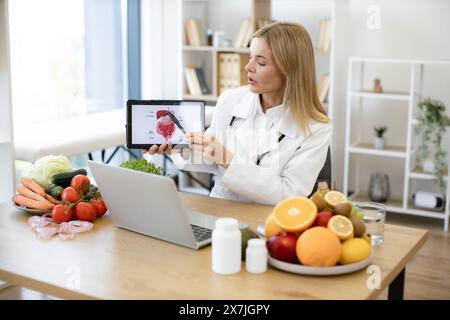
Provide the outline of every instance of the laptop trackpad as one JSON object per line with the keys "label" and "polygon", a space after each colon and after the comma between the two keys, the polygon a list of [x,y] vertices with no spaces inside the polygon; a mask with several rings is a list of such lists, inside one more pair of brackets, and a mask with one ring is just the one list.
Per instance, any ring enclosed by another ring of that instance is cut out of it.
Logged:
{"label": "laptop trackpad", "polygon": [[[192,211],[187,211],[190,224],[196,225],[213,230],[215,226],[215,221],[220,218],[219,217]],[[239,227],[240,229],[244,229],[249,227],[249,225],[245,224],[239,222]]]}

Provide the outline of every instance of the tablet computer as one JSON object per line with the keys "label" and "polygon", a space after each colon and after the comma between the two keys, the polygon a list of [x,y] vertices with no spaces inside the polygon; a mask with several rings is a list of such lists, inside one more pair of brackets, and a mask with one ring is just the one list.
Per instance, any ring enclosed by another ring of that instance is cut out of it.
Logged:
{"label": "tablet computer", "polygon": [[204,132],[205,126],[205,101],[168,100],[127,100],[127,147],[133,149],[148,148],[153,145],[159,145],[171,142],[174,146],[178,145],[182,146],[189,145],[184,134],[188,132]]}

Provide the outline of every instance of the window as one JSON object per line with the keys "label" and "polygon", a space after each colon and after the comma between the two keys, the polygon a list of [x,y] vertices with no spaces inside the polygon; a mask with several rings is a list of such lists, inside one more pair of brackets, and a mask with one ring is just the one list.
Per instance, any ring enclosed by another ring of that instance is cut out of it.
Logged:
{"label": "window", "polygon": [[11,54],[11,63],[14,125],[16,130],[30,124],[39,123],[123,107],[124,103],[124,72],[122,60],[121,7],[121,0],[98,0],[94,1],[84,0],[15,0],[9,2]]}

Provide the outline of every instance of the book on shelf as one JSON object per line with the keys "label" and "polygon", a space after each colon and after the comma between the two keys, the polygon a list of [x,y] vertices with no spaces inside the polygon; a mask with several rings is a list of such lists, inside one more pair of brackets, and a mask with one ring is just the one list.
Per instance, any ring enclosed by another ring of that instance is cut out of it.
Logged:
{"label": "book on shelf", "polygon": [[331,40],[332,42],[331,35],[331,20],[329,19],[327,20],[326,21],[326,31],[325,36],[326,34],[324,41],[324,51],[326,52],[330,51],[331,45]]}
{"label": "book on shelf", "polygon": [[219,65],[218,72],[218,91],[219,95],[228,89],[235,88],[246,84],[247,82],[245,67],[248,61],[248,54],[242,53],[219,53],[219,57],[218,61]]}
{"label": "book on shelf", "polygon": [[251,21],[250,19],[249,26],[247,29],[247,33],[246,33],[241,46],[242,48],[246,48],[250,46],[250,43],[252,39],[253,33],[254,35],[253,25]]}
{"label": "book on shelf", "polygon": [[327,74],[323,74],[319,80],[317,88],[318,92],[319,99],[321,103],[324,103],[326,100],[329,89],[329,75]]}
{"label": "book on shelf", "polygon": [[196,19],[191,18],[187,18],[185,21],[185,26],[186,44],[190,46],[198,46],[205,45],[205,37],[202,25],[200,21]]}
{"label": "book on shelf", "polygon": [[185,19],[184,24],[185,35],[186,45],[191,46],[189,45],[194,45],[194,36],[192,32],[192,29],[190,25],[190,19]]}
{"label": "book on shelf", "polygon": [[234,47],[239,48],[246,48],[250,40],[249,37],[249,32],[250,34],[250,38],[253,33],[252,20],[250,19],[244,19],[241,24],[241,26],[237,35],[234,42]]}
{"label": "book on shelf", "polygon": [[204,95],[209,94],[211,93],[207,84],[203,68],[197,67],[199,68],[195,68],[195,72],[200,86],[201,92]]}
{"label": "book on shelf", "polygon": [[197,95],[196,88],[191,72],[191,68],[189,67],[185,67],[184,70],[185,77],[187,88],[187,92],[192,95]]}
{"label": "book on shelf", "polygon": [[195,95],[199,96],[202,95],[202,91],[201,88],[200,83],[196,74],[195,68],[190,68],[189,71],[194,83],[195,89]]}
{"label": "book on shelf", "polygon": [[226,73],[227,69],[226,65],[227,61],[227,53],[219,53],[218,56],[218,71],[217,75],[218,81],[217,80],[218,86],[218,93],[219,95],[226,90],[226,80],[225,80],[227,77]]}
{"label": "book on shelf", "polygon": [[203,68],[193,65],[189,65],[184,68],[185,74],[185,78],[187,86],[188,93],[195,96],[205,95],[211,93],[207,84]]}
{"label": "book on shelf", "polygon": [[329,19],[325,20],[321,20],[320,22],[319,37],[318,50],[323,52],[327,52],[330,50],[331,44],[331,21],[332,20]]}
{"label": "book on shelf", "polygon": [[197,96],[201,95],[201,91],[200,84],[197,78],[195,71],[195,66],[186,66],[185,69],[185,75],[187,86],[187,87],[189,94]]}

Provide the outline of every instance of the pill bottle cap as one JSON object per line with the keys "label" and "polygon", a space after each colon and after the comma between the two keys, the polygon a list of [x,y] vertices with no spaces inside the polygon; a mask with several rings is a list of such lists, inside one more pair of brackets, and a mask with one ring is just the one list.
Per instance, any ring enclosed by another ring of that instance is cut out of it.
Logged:
{"label": "pill bottle cap", "polygon": [[223,218],[216,220],[215,227],[216,229],[223,230],[234,230],[238,229],[238,222],[236,219],[232,218]]}
{"label": "pill bottle cap", "polygon": [[247,244],[248,247],[251,248],[265,248],[266,246],[266,244],[264,240],[262,239],[258,239],[254,238],[256,239],[250,239]]}

